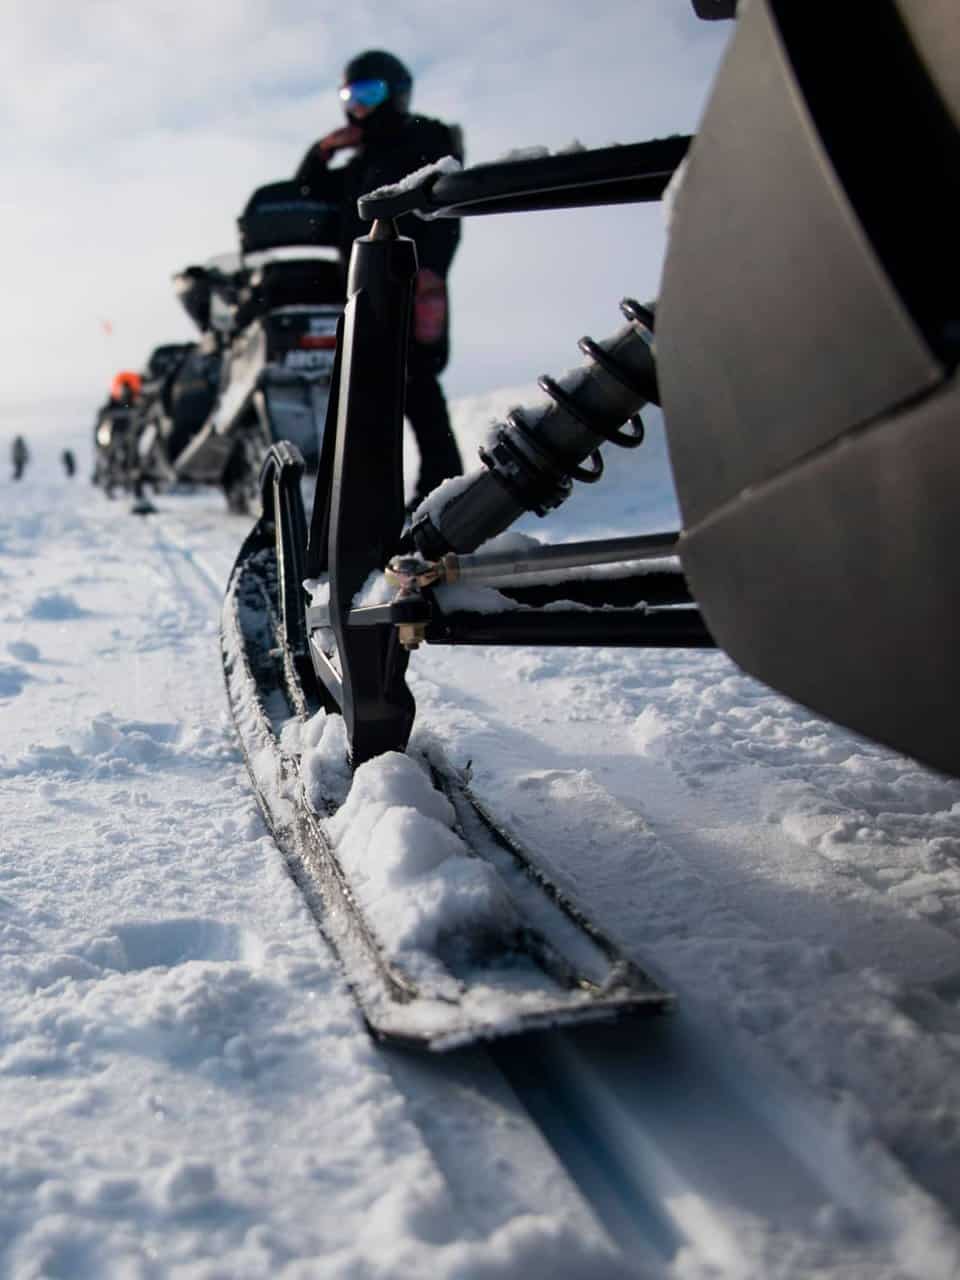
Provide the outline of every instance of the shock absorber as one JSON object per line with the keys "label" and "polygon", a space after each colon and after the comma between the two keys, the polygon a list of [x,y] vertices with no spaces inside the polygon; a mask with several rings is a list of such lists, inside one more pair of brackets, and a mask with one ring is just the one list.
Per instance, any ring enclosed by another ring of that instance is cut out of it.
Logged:
{"label": "shock absorber", "polygon": [[645,403],[659,404],[653,345],[653,310],[629,298],[619,304],[627,323],[603,342],[584,337],[578,343],[587,360],[557,380],[545,374],[538,383],[552,403],[535,409],[515,409],[493,431],[480,453],[482,468],[444,484],[419,507],[404,543],[431,561],[450,551],[467,553],[505,529],[526,511],[544,515],[568,498],[574,481],[596,483],[604,471],[599,446],[605,442],[631,450],[642,443],[645,431],[638,411]]}

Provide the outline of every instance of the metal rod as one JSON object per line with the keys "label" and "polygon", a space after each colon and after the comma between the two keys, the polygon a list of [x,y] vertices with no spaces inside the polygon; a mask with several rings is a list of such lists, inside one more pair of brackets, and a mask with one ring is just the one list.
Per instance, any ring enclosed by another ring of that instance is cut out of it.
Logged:
{"label": "metal rod", "polygon": [[665,139],[516,160],[494,162],[446,174],[427,173],[419,184],[412,186],[405,181],[362,196],[358,203],[359,216],[365,220],[402,216],[415,210],[424,216],[459,217],[468,215],[660,200],[667,183],[681,163],[691,143],[690,136],[674,136]]}
{"label": "metal rod", "polygon": [[492,584],[530,574],[582,568],[600,564],[625,563],[675,556],[679,533],[614,538],[524,549],[516,551],[478,553],[447,557],[448,580],[474,584]]}
{"label": "metal rod", "polygon": [[545,612],[526,610],[489,614],[462,612],[447,614],[426,626],[425,639],[432,644],[647,647],[658,648],[714,648],[715,643],[697,609],[671,609],[647,611],[640,610],[552,610]]}
{"label": "metal rod", "polygon": [[531,575],[500,583],[494,589],[517,602],[539,608],[565,601],[595,608],[607,607],[630,608],[642,603],[652,607],[694,603],[689,586],[679,568],[661,569],[654,564],[632,566],[628,564],[606,572],[587,576],[587,570],[572,570],[553,575]]}

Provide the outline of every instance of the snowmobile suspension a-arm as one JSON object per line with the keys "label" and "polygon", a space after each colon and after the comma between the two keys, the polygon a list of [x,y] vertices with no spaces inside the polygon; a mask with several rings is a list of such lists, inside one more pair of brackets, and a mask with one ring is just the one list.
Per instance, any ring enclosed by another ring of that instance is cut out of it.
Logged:
{"label": "snowmobile suspension a-arm", "polygon": [[405,682],[407,651],[424,639],[439,643],[712,646],[674,556],[675,533],[654,540],[671,563],[631,574],[629,562],[649,558],[636,544],[620,557],[629,567],[597,579],[594,568],[606,559],[601,545],[584,546],[571,574],[536,584],[501,583],[503,608],[450,607],[436,585],[405,584],[391,601],[365,593],[397,553],[435,564],[448,552],[470,553],[528,511],[544,515],[566,499],[575,480],[593,484],[603,474],[602,443],[633,450],[644,441],[639,409],[659,399],[653,344],[654,310],[629,299],[620,304],[626,323],[606,340],[580,339],[585,364],[559,379],[544,376],[539,383],[551,402],[545,408],[513,410],[481,453],[482,468],[427,498],[403,538],[402,441],[407,340],[416,254],[412,241],[398,236],[393,218],[409,211],[442,216],[658,199],[687,152],[688,138],[490,166],[453,174],[430,173],[362,198],[360,215],[375,218],[371,233],[354,243],[304,572],[309,580],[329,575],[329,600],[315,600],[307,615],[309,654],[329,701],[344,714],[353,765],[388,750],[403,750],[412,727],[414,704]]}
{"label": "snowmobile suspension a-arm", "polygon": [[[689,594],[685,580],[673,562],[678,534],[657,534],[463,555],[448,553],[433,563],[415,555],[393,557],[387,569],[387,580],[399,590],[393,604],[378,606],[379,619],[387,622],[393,612],[402,643],[414,647],[422,641],[451,644],[537,644],[557,646],[588,645],[643,647],[711,647],[713,642]],[[492,587],[501,599],[497,608],[487,592],[480,608],[471,609],[468,602],[442,600],[444,586]],[[374,622],[374,609],[354,610],[355,625]]]}

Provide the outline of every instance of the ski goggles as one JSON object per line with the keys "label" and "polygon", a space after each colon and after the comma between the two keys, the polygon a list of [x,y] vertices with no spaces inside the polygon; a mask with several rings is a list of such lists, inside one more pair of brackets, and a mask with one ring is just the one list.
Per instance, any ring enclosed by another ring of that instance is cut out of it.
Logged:
{"label": "ski goggles", "polygon": [[368,109],[372,109],[382,104],[390,95],[390,87],[386,80],[380,79],[365,79],[348,84],[341,88],[339,92],[340,99],[346,107],[362,106]]}

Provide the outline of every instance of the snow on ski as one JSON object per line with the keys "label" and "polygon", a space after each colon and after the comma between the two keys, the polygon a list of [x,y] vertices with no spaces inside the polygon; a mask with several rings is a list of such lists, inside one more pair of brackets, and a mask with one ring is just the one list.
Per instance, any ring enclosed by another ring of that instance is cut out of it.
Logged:
{"label": "snow on ski", "polygon": [[[390,957],[338,856],[329,819],[341,797],[322,793],[308,798],[300,757],[290,747],[292,720],[306,701],[289,662],[284,663],[272,586],[270,552],[259,526],[248,537],[231,577],[223,612],[221,634],[229,701],[262,811],[329,940],[337,952],[372,1032],[383,1039],[438,1050],[544,1027],[665,1009],[670,997],[594,929],[543,878],[495,823],[470,803],[469,793],[434,762],[430,767],[453,806],[452,812],[414,757],[372,761],[358,771],[338,822],[343,833],[363,823],[362,806],[382,802],[383,780],[391,770],[398,785],[385,808],[435,815],[405,835],[409,842],[435,843],[439,824],[460,828],[438,857],[415,848],[405,856],[418,872],[433,871],[432,883],[422,875],[416,890],[422,901],[434,892],[447,899],[417,938]],[[508,866],[476,861],[491,845],[507,855]],[[326,733],[325,711],[310,708]],[[519,893],[509,889],[519,863]],[[547,897],[530,911],[530,897]],[[372,855],[381,860],[389,855],[381,847]]]}

